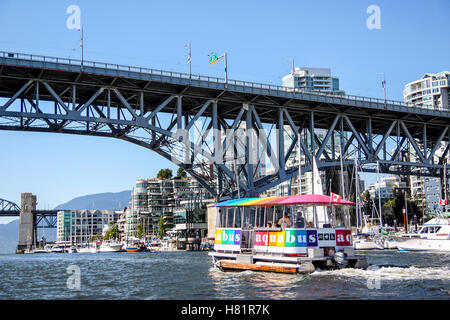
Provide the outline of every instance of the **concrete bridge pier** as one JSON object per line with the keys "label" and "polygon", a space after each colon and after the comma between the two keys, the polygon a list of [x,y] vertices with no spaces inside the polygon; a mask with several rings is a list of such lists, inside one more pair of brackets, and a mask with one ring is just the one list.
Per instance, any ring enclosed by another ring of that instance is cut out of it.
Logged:
{"label": "concrete bridge pier", "polygon": [[30,251],[34,249],[36,244],[35,239],[36,237],[34,225],[35,224],[33,211],[36,210],[36,196],[31,193],[21,193],[21,203],[20,220],[19,227],[18,244],[17,248],[16,253],[23,253],[27,250]]}

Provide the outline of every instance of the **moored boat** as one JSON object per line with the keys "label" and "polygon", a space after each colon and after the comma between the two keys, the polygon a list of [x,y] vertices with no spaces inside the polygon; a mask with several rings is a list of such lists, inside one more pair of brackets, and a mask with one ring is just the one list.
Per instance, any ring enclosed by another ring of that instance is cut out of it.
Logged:
{"label": "moored boat", "polygon": [[120,242],[109,241],[105,241],[104,243],[103,241],[99,248],[99,252],[119,252],[122,250],[123,244],[119,243]]}
{"label": "moored boat", "polygon": [[394,238],[397,244],[397,248],[401,251],[450,251],[450,219],[437,217],[429,221],[422,226],[414,237],[396,237]]}
{"label": "moored boat", "polygon": [[138,245],[130,245],[126,246],[125,250],[128,252],[138,252],[142,251],[142,248]]}

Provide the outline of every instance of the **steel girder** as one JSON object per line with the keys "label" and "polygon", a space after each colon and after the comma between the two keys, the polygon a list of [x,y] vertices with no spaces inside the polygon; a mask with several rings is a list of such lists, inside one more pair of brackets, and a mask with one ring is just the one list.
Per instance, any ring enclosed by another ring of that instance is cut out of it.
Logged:
{"label": "steel girder", "polygon": [[[304,157],[303,171],[311,170],[312,157],[316,158],[319,169],[340,168],[340,149],[342,149],[344,165],[352,165],[354,156],[359,153],[363,171],[375,172],[373,164],[379,161],[382,173],[412,174],[434,176],[443,174],[443,164],[449,153],[449,124],[433,128],[433,135],[429,133],[431,128],[419,120],[413,121],[408,118],[381,119],[379,115],[367,113],[357,114],[339,109],[323,111],[321,103],[314,108],[305,108],[287,101],[282,106],[273,101],[270,107],[260,103],[256,97],[251,101],[237,102],[230,97],[240,98],[235,93],[223,92],[213,96],[187,94],[187,87],[175,93],[151,91],[150,100],[146,87],[115,85],[115,81],[94,84],[48,80],[23,76],[13,79],[20,85],[15,92],[0,101],[0,130],[11,130],[64,133],[118,138],[133,143],[154,151],[183,168],[207,190],[220,199],[238,193],[242,196],[255,196],[282,182],[294,178],[298,173],[297,167],[289,167],[287,163],[299,146]],[[403,149],[408,153],[406,159],[398,158]],[[7,84],[0,74],[0,87]],[[269,167],[273,168],[270,172],[263,170]],[[302,139],[296,139],[300,131]],[[442,150],[437,156],[437,151],[441,146]],[[318,134],[318,128],[324,134]]]}
{"label": "steel girder", "polygon": [[20,207],[16,204],[10,201],[4,199],[0,199],[0,211],[20,211]]}

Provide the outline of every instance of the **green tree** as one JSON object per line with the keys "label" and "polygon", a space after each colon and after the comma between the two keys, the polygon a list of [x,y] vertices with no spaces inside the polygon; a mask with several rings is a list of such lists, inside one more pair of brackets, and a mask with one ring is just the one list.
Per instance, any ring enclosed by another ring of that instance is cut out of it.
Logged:
{"label": "green tree", "polygon": [[184,170],[185,169],[180,167],[177,172],[177,174],[176,178],[179,179],[185,179],[187,174],[186,175],[186,171]]}
{"label": "green tree", "polygon": [[161,240],[165,235],[166,229],[165,221],[163,216],[161,216],[158,223],[158,234]]}
{"label": "green tree", "polygon": [[385,207],[389,208],[389,224],[393,224],[393,220],[395,219],[395,210],[394,210],[397,204],[395,199],[392,199],[387,201],[382,205]]}
{"label": "green tree", "polygon": [[97,240],[102,240],[103,238],[101,234],[95,234],[97,235],[93,235],[91,238],[91,242],[93,242]]}
{"label": "green tree", "polygon": [[[119,229],[117,224],[112,221],[110,221],[108,225],[108,230],[105,235],[105,240],[111,239],[115,239],[119,238]],[[108,239],[106,239],[106,235],[108,235]]]}
{"label": "green tree", "polygon": [[167,168],[165,169],[161,169],[157,174],[157,178],[161,180],[171,179],[173,174],[171,169]]}
{"label": "green tree", "polygon": [[139,222],[136,227],[136,234],[135,234],[137,238],[141,239],[143,235],[143,226],[142,222]]}

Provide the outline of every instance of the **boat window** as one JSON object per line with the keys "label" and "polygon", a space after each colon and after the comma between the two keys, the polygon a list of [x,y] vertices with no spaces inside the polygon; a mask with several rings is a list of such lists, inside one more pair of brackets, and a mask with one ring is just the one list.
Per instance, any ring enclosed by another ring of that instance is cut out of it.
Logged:
{"label": "boat window", "polygon": [[423,227],[419,233],[424,234],[422,233],[427,233],[428,231],[428,227],[424,227],[424,229]]}
{"label": "boat window", "polygon": [[435,232],[435,228],[433,227],[429,227],[428,229],[428,233],[434,233]]}
{"label": "boat window", "polygon": [[435,232],[437,233],[441,228],[442,227],[435,227]]}

